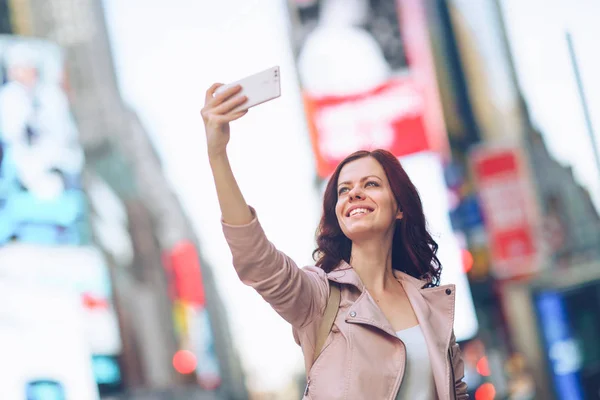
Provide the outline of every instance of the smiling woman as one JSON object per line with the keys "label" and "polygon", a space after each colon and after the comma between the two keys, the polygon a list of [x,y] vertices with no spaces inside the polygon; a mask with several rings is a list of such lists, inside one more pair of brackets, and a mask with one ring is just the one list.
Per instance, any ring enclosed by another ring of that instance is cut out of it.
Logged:
{"label": "smiling woman", "polygon": [[422,204],[416,189],[397,159],[386,150],[360,151],[346,158],[336,169],[325,191],[322,219],[318,231],[317,265],[300,269],[292,259],[277,249],[266,237],[254,209],[248,206],[234,177],[226,151],[230,136],[230,122],[243,117],[246,113],[235,109],[247,100],[240,94],[241,87],[232,87],[215,95],[220,84],[215,84],[206,92],[205,105],[201,113],[204,121],[210,164],[222,213],[223,230],[233,257],[233,264],[241,281],[254,289],[292,326],[295,340],[302,348],[307,376],[304,399],[377,399],[446,400],[467,398],[463,364],[453,331],[455,295],[454,284],[438,288],[441,266],[436,254],[437,244],[427,232]]}

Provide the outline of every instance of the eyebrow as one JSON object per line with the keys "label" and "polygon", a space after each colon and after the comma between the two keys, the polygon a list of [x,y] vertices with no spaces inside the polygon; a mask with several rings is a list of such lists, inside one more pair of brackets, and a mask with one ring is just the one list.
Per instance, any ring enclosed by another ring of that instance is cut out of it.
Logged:
{"label": "eyebrow", "polygon": [[[370,178],[376,178],[381,181],[381,180],[382,179],[375,175],[368,175],[370,176],[366,176],[360,179],[360,182],[362,182]],[[350,181],[346,181],[339,183],[337,187],[339,188],[340,186],[349,184],[352,182]]]}

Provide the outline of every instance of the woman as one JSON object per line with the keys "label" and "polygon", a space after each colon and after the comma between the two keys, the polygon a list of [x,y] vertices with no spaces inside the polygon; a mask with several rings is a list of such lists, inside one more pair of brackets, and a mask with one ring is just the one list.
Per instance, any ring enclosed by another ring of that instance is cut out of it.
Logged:
{"label": "woman", "polygon": [[[239,85],[215,96],[214,92],[221,84],[216,84],[208,89],[202,114],[206,132],[208,153],[222,214],[224,234],[232,252],[234,266],[242,282],[254,288],[293,328],[295,340],[302,346],[307,374],[306,399],[378,399],[443,400],[467,398],[463,364],[453,331],[454,307],[454,285],[438,287],[441,267],[436,255],[437,245],[426,230],[421,201],[415,188],[395,157],[383,150],[355,153],[340,163],[325,189],[323,214],[317,237],[316,266],[299,269],[292,260],[273,246],[267,239],[257,219],[255,211],[247,205],[233,175],[226,152],[230,134],[229,123],[242,117],[247,111],[232,111],[247,99],[238,95]],[[333,286],[339,288],[341,296],[336,316],[324,346],[317,359],[313,362],[318,333],[328,302],[330,290]]]}

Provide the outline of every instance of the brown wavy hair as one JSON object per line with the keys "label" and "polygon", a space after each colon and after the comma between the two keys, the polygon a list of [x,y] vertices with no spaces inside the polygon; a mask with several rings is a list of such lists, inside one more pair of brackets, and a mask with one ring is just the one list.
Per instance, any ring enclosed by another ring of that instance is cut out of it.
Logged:
{"label": "brown wavy hair", "polygon": [[336,187],[341,169],[350,162],[366,157],[371,157],[378,161],[386,173],[391,189],[399,208],[403,213],[403,219],[396,220],[392,245],[392,268],[428,282],[426,287],[434,287],[439,285],[442,266],[437,256],[438,245],[427,230],[425,217],[421,200],[416,188],[395,156],[386,150],[378,149],[373,151],[358,151],[345,158],[336,168],[326,187],[323,202],[323,213],[317,232],[317,247],[312,254],[316,264],[326,272],[330,272],[343,260],[349,263],[352,245],[351,240],[345,236],[339,225],[336,214],[335,209],[338,198]]}

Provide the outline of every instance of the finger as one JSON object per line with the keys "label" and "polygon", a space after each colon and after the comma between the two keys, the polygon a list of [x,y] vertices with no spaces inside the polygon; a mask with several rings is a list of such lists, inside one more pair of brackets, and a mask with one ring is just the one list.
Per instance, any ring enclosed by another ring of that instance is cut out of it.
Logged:
{"label": "finger", "polygon": [[243,110],[238,112],[232,113],[225,115],[221,115],[217,117],[216,118],[216,122],[222,124],[231,122],[236,120],[242,117],[248,113],[248,110]]}
{"label": "finger", "polygon": [[241,85],[235,85],[218,94],[215,95],[210,105],[214,107],[228,100],[235,95],[241,91],[242,89]]}
{"label": "finger", "polygon": [[237,107],[243,104],[247,101],[247,96],[237,96],[229,99],[218,106],[214,108],[213,113],[220,115],[224,115],[235,109]]}
{"label": "finger", "polygon": [[211,99],[212,101],[215,92],[219,87],[223,86],[223,83],[214,83],[206,92],[205,99],[205,103],[207,104]]}

